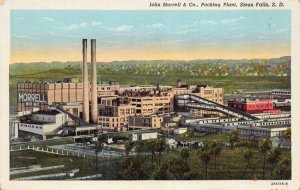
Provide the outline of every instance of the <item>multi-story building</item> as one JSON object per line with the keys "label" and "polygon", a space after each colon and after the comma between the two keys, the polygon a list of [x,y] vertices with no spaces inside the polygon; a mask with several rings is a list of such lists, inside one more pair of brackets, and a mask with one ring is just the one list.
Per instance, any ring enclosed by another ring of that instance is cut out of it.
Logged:
{"label": "multi-story building", "polygon": [[120,131],[127,131],[128,129],[128,117],[136,114],[136,107],[131,105],[122,104],[118,105],[104,106],[100,107],[100,110],[98,118],[98,124],[103,130]]}
{"label": "multi-story building", "polygon": [[111,81],[108,83],[101,82],[97,84],[97,93],[98,97],[108,96],[112,96],[115,95],[116,91],[118,91],[120,88],[120,86],[118,82],[111,82]]}
{"label": "multi-story building", "polygon": [[56,102],[64,103],[69,102],[82,102],[82,83],[70,82],[55,82],[57,83],[49,82],[40,83],[38,82],[17,82],[17,111],[33,111],[34,108],[38,108],[41,110],[47,109],[49,105],[51,105]]}
{"label": "multi-story building", "polygon": [[[17,82],[17,109],[19,112],[24,111],[33,111],[34,108],[37,108],[41,110],[45,110],[51,105],[58,103],[83,102],[83,84],[78,82],[75,80],[66,78],[61,82],[46,82],[42,83],[38,82]],[[97,86],[97,91],[98,97],[107,96],[113,96],[119,88],[119,84],[116,82],[109,82],[108,84],[99,82]]]}
{"label": "multi-story building", "polygon": [[[179,81],[176,83],[176,87],[172,89],[170,93],[172,93],[175,97],[175,95],[186,94],[192,94],[209,100],[223,105],[224,103],[224,89],[222,88],[215,88],[210,86],[204,85],[190,85],[185,82]],[[193,109],[193,114],[197,116],[221,116],[224,115],[218,112],[210,111],[205,110]]]}
{"label": "multi-story building", "polygon": [[140,115],[136,116],[130,116],[129,118],[129,122],[128,124],[129,130],[142,129],[150,129],[161,128],[164,121],[164,117],[161,115],[153,115],[145,116]]}
{"label": "multi-story building", "polygon": [[135,106],[136,108],[136,114],[146,115],[157,114],[161,114],[169,112],[173,112],[174,110],[173,100],[173,96],[170,94],[163,96],[153,96],[133,97],[128,97],[129,106],[130,105]]}

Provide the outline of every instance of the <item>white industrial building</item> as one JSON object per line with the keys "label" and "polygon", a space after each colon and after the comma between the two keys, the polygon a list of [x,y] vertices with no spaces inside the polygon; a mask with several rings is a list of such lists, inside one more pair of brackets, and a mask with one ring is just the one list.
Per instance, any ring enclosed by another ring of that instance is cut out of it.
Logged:
{"label": "white industrial building", "polygon": [[156,132],[141,132],[139,133],[133,133],[130,135],[130,139],[131,141],[144,140],[153,139],[157,139],[158,137],[158,133]]}
{"label": "white industrial building", "polygon": [[174,134],[178,134],[176,135],[182,134],[186,132],[187,132],[187,128],[186,127],[184,128],[178,128],[174,129]]}
{"label": "white industrial building", "polygon": [[32,113],[31,116],[27,117],[26,120],[20,121],[19,126],[19,130],[38,135],[40,135],[44,138],[42,139],[45,140],[47,135],[56,133],[58,130],[66,124],[68,120],[68,115],[54,108],[51,108],[47,110],[42,110]]}
{"label": "white industrial building", "polygon": [[196,129],[196,131],[211,133],[228,133],[231,131],[238,130],[239,132],[239,136],[241,139],[254,140],[260,140],[264,138],[275,137],[282,137],[285,131],[290,128],[290,124],[272,125],[268,125],[256,127],[243,125],[233,125],[229,126],[222,124],[194,124],[193,126],[192,124],[190,129]]}
{"label": "white industrial building", "polygon": [[18,132],[19,124],[19,120],[15,117],[11,116],[9,120],[9,140],[12,141],[13,141],[13,140],[18,138]]}

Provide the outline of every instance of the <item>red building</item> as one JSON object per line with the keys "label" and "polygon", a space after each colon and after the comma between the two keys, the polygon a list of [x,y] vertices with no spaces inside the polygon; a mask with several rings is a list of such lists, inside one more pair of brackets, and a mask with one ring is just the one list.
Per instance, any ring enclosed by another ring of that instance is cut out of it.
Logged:
{"label": "red building", "polygon": [[274,107],[273,100],[254,100],[244,99],[242,100],[238,100],[228,101],[228,106],[237,110],[247,113],[251,114],[262,113],[269,113],[278,114],[282,112],[279,110],[274,109]]}

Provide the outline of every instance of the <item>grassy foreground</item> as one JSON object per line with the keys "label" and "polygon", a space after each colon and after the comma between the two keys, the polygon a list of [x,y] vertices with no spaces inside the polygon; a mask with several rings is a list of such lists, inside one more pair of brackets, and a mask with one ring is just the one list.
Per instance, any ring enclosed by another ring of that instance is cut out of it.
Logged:
{"label": "grassy foreground", "polygon": [[[158,165],[154,160],[152,162],[151,153],[147,154],[143,153],[139,156],[128,158],[124,157],[115,162],[110,162],[106,160],[99,161],[99,168],[96,172],[95,165],[95,160],[91,160],[68,156],[64,156],[33,151],[17,151],[11,152],[10,163],[10,167],[20,167],[38,164],[44,167],[64,164],[65,166],[64,171],[51,171],[50,173],[66,172],[70,170],[78,168],[81,171],[75,177],[97,174],[95,173],[102,173],[104,177],[99,180],[135,180],[144,179],[149,180],[158,179],[162,180],[166,179],[171,180],[182,179],[205,180],[261,180],[263,171],[263,155],[259,152],[257,148],[251,148],[253,155],[249,162],[249,166],[244,159],[245,147],[239,146],[232,150],[228,147],[223,148],[216,160],[216,170],[213,157],[208,165],[208,177],[205,176],[205,166],[200,158],[201,149],[186,149],[189,153],[187,160],[180,163],[178,158],[183,149],[177,149],[163,153],[161,157],[161,165]],[[291,173],[291,164],[287,169],[288,173],[286,177],[279,177],[273,170],[273,176],[271,176],[271,167],[266,165],[265,179],[269,180],[284,179],[290,179]],[[286,158],[291,160],[291,151],[287,149],[281,149],[280,159]],[[38,175],[49,174],[49,172],[41,172],[35,173],[11,176],[11,179],[33,175]],[[161,176],[159,173],[163,168],[166,172],[166,175]],[[179,177],[169,172],[179,172]],[[214,137],[214,139],[223,139],[219,135],[218,137]],[[157,152],[155,156],[159,156]]]}
{"label": "grassy foreground", "polygon": [[26,167],[32,165],[41,165],[41,167],[45,167],[59,165],[64,165],[63,169],[50,170],[46,171],[35,172],[23,174],[13,175],[10,176],[11,179],[15,179],[23,177],[27,177],[37,175],[43,175],[47,174],[56,173],[67,172],[74,169],[78,169],[80,170],[75,177],[79,177],[91,175],[100,173],[107,177],[111,177],[111,174],[109,174],[108,165],[104,162],[99,159],[98,169],[96,171],[95,160],[93,160],[69,156],[66,156],[41,152],[34,151],[30,150],[23,150],[21,151],[16,151],[10,152],[10,168],[21,167]]}

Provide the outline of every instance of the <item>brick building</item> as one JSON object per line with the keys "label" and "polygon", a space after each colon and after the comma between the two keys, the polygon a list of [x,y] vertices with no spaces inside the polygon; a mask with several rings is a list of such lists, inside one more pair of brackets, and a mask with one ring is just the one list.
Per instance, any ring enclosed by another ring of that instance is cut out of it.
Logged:
{"label": "brick building", "polygon": [[130,131],[130,129],[136,130],[134,129],[150,129],[161,128],[164,121],[164,117],[161,115],[155,115],[145,116],[139,115],[141,116],[131,116],[129,117],[129,121],[128,125]]}
{"label": "brick building", "polygon": [[256,100],[258,99],[253,100],[245,99],[241,99],[243,100],[238,100],[228,101],[228,106],[237,110],[247,113],[251,114],[262,113],[271,113],[278,114],[282,112],[279,110],[274,109],[274,105],[273,100]]}

